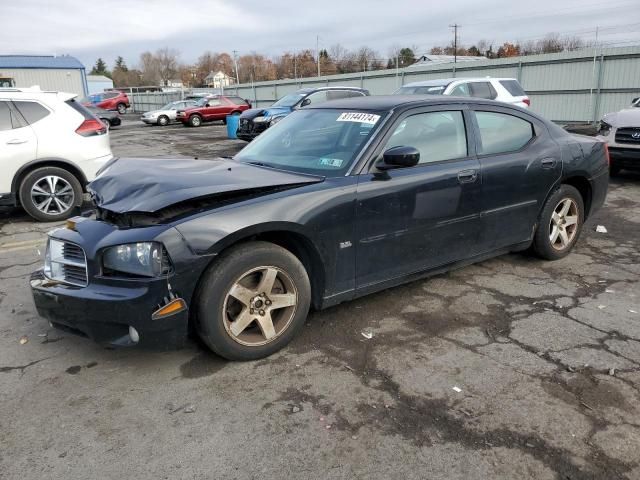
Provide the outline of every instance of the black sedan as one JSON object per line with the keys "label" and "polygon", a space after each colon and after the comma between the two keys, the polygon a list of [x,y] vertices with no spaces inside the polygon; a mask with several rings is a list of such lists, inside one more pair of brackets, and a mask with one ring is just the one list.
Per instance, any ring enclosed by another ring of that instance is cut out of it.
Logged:
{"label": "black sedan", "polygon": [[605,144],[587,137],[574,136],[529,111],[499,103],[473,99],[392,96],[343,99],[294,112],[231,158],[212,160],[125,159],[112,161],[89,186],[95,205],[95,218],[77,218],[50,234],[44,269],[32,274],[31,285],[38,312],[55,326],[109,345],[163,345],[181,342],[193,329],[212,350],[229,359],[258,359],[284,347],[302,326],[310,308],[320,309],[412,280],[505,253],[531,249],[549,261],[565,257],[575,245],[584,222],[604,203],[609,180]]}
{"label": "black sedan", "polygon": [[121,119],[117,111],[111,111],[100,108],[93,105],[85,105],[85,107],[105,124],[109,126],[109,127],[113,127],[121,125]]}

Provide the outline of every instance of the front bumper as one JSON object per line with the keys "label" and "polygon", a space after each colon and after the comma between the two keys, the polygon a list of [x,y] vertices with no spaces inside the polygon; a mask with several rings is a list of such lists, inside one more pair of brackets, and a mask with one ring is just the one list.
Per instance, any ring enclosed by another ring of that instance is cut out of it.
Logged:
{"label": "front bumper", "polygon": [[260,122],[256,123],[249,119],[245,119],[241,118],[240,120],[238,129],[236,134],[238,138],[247,141],[251,141],[268,128],[269,124],[266,122]]}
{"label": "front bumper", "polygon": [[149,118],[141,117],[141,121],[147,124],[157,124],[157,118]]}
{"label": "front bumper", "polygon": [[[153,320],[152,315],[174,298],[182,298],[189,309],[199,277],[211,259],[193,254],[181,235],[173,227],[162,225],[120,230],[112,224],[98,220],[82,219],[75,223],[74,229],[60,228],[49,233],[52,238],[75,245],[84,251],[86,268],[86,286],[74,286],[45,277],[42,269],[33,273],[30,282],[34,303],[39,314],[50,322],[54,327],[89,338],[105,346],[137,346],[157,348],[175,348],[181,346],[187,338],[189,311],[185,310]],[[129,278],[105,275],[102,270],[102,257],[105,248],[116,245],[154,240],[164,245],[173,266],[173,272],[166,277],[158,278]],[[135,329],[134,336],[130,335],[130,326]]]}
{"label": "front bumper", "polygon": [[[187,336],[188,311],[183,311],[159,320],[152,320],[151,316],[166,295],[166,280],[141,283],[137,286],[128,285],[121,287],[91,284],[85,288],[74,287],[48,280],[41,269],[32,274],[30,282],[35,305],[39,315],[48,320],[53,327],[81,336],[89,338],[102,345],[113,347],[138,346],[154,348],[174,348],[182,346]],[[136,342],[130,335],[130,327],[134,327],[140,339]]]}
{"label": "front bumper", "polygon": [[615,167],[633,170],[640,170],[640,148],[631,148],[609,147],[609,150],[611,165]]}

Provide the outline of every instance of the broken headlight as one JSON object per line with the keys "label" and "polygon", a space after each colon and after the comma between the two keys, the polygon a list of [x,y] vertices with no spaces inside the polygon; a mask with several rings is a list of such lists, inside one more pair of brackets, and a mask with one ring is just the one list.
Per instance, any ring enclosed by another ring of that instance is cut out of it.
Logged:
{"label": "broken headlight", "polygon": [[602,136],[608,136],[611,130],[611,125],[610,125],[604,121],[601,120],[599,126],[598,134]]}
{"label": "broken headlight", "polygon": [[107,248],[103,254],[103,268],[105,275],[121,273],[132,276],[145,277],[157,277],[166,275],[171,272],[171,264],[167,253],[162,244],[155,242],[143,242],[137,243],[125,244]]}

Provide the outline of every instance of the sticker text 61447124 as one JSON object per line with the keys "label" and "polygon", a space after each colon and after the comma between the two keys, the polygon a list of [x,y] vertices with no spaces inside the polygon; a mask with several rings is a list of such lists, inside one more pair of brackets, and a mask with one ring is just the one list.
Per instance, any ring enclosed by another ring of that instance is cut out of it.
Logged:
{"label": "sticker text 61447124", "polygon": [[380,115],[362,112],[343,112],[337,119],[337,121],[344,122],[353,122],[364,123],[368,124],[375,125],[380,118]]}

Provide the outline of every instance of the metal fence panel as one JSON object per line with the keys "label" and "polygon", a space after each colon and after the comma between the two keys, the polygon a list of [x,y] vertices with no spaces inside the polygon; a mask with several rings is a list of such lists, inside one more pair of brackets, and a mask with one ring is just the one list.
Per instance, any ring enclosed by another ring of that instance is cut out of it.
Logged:
{"label": "metal fence panel", "polygon": [[127,93],[131,106],[131,110],[135,113],[142,113],[153,110],[159,109],[168,103],[179,100],[183,98],[183,92],[146,92],[142,93]]}
{"label": "metal fence panel", "polygon": [[532,100],[532,109],[550,119],[561,122],[582,122],[599,120],[603,114],[629,105],[632,98],[640,95],[640,47],[617,47],[613,48],[584,49],[577,51],[464,63],[394,69],[291,80],[282,80],[239,85],[228,87],[226,91],[232,90],[244,98],[250,99],[256,107],[266,107],[277,99],[300,88],[333,85],[357,86],[368,89],[372,95],[389,94],[404,84],[415,81],[454,77],[505,77],[518,78]]}

